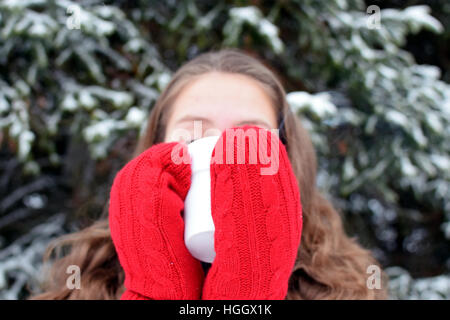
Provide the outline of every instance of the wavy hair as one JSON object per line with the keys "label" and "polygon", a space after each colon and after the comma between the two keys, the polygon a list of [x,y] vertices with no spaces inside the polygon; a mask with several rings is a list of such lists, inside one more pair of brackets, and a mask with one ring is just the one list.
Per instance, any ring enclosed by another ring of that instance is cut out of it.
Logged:
{"label": "wavy hair", "polygon": [[[290,278],[287,300],[300,299],[387,299],[387,277],[369,250],[362,247],[355,237],[349,237],[345,232],[340,214],[316,187],[316,155],[308,133],[302,125],[299,117],[292,112],[287,102],[284,88],[273,71],[261,61],[237,49],[222,49],[201,54],[179,68],[159,97],[149,116],[145,131],[137,143],[133,158],[154,144],[164,141],[167,122],[171,114],[171,106],[178,95],[187,83],[195,78],[212,71],[241,74],[256,79],[270,96],[278,118],[280,138],[285,144],[300,189],[303,212],[303,224],[302,237],[295,265]],[[119,299],[123,291],[124,272],[120,265],[111,237],[108,222],[108,200],[101,218],[85,229],[58,238],[49,245],[44,256],[44,265],[50,265],[51,256],[55,256],[53,263],[45,273],[41,286],[41,293],[33,296],[29,299]],[[65,271],[68,265],[79,265],[81,272],[81,289],[68,289],[66,285],[67,275]],[[367,270],[370,265],[377,265],[381,271],[381,289],[369,289],[367,283],[368,275]]]}

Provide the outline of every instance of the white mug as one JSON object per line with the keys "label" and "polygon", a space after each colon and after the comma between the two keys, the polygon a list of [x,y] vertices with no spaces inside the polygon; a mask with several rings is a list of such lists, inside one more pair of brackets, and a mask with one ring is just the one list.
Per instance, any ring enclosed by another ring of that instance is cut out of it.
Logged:
{"label": "white mug", "polygon": [[197,259],[204,262],[212,263],[215,257],[214,242],[214,233],[215,229],[211,213],[211,194],[210,163],[213,150],[220,136],[210,136],[196,140],[188,145],[188,151],[192,159],[191,166],[192,171],[191,180],[191,186],[188,192],[185,200],[184,215],[185,228],[184,239],[186,246],[190,253]]}

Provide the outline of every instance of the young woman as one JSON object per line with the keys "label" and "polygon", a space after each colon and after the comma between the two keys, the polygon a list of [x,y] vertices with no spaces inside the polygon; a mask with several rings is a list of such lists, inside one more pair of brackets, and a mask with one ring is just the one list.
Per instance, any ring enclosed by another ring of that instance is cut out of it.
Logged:
{"label": "young woman", "polygon": [[[43,292],[31,299],[387,299],[387,276],[381,271],[381,289],[370,289],[367,284],[369,266],[378,264],[371,253],[345,234],[340,215],[316,187],[316,156],[309,137],[298,118],[289,108],[282,85],[273,73],[259,61],[234,48],[203,54],[188,62],[178,70],[160,96],[149,117],[145,134],[140,139],[131,160],[117,174],[111,189],[110,199],[102,218],[86,229],[63,237],[49,247],[45,259],[56,249],[69,247],[70,251],[54,262],[51,271],[43,284]],[[216,258],[210,266],[202,265],[188,253],[183,241],[183,223],[181,214],[190,179],[190,165],[174,165],[170,163],[171,150],[176,146],[184,148],[196,134],[201,122],[200,136],[219,135],[223,138],[226,131],[242,129],[266,134],[271,139],[270,129],[279,129],[279,166],[277,174],[265,176],[252,174],[255,168],[248,164],[241,170],[230,164],[212,165],[212,213],[216,228]],[[66,285],[67,275],[66,270],[68,265],[78,265],[81,271],[81,289],[69,289]],[[191,134],[180,137],[180,130]]]}

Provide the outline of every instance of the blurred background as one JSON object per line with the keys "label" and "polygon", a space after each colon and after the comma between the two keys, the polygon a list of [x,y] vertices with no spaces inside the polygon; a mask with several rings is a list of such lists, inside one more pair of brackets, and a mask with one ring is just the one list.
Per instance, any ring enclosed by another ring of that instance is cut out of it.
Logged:
{"label": "blurred background", "polygon": [[423,1],[303,0],[281,1],[192,1],[0,0],[0,299],[26,299],[39,281],[43,253],[49,241],[61,235],[81,229],[101,216],[114,177],[133,150],[154,102],[177,68],[200,53],[225,47],[237,47],[263,60],[281,79],[288,94],[288,101],[310,133],[317,151],[320,171],[317,182],[343,216],[347,232],[374,253],[390,276],[390,299],[450,299],[450,293],[450,3],[445,0]]}

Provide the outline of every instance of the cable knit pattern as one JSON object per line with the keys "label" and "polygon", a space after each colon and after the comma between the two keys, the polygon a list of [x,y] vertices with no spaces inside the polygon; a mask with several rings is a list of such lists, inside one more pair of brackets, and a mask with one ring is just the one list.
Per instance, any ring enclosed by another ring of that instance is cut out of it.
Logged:
{"label": "cable knit pattern", "polygon": [[112,239],[119,257],[119,261],[125,272],[125,284],[126,290],[120,299],[200,299],[204,273],[200,263],[188,251],[184,242],[184,222],[181,214],[184,207],[184,201],[191,184],[191,169],[189,163],[174,164],[171,157],[173,148],[178,147],[177,151],[187,152],[186,145],[174,142],[156,144],[128,163],[119,171],[114,180],[110,195],[109,218]]}
{"label": "cable knit pattern", "polygon": [[[276,135],[265,129],[248,125],[225,130],[215,146],[211,163],[211,208],[215,229],[215,247],[216,255],[204,283],[202,299],[284,299],[287,293],[289,278],[293,268],[300,243],[302,227],[302,214],[300,192],[285,147]],[[278,162],[278,170],[272,174],[261,174],[261,168],[268,168],[272,165],[264,161],[264,155]],[[227,142],[226,130],[234,130],[238,138]],[[239,132],[246,136],[244,150],[239,149]],[[238,163],[238,152],[245,152],[245,162]],[[234,163],[226,162],[229,151],[233,151]],[[251,154],[258,155],[256,162],[252,162]],[[215,163],[216,159],[221,159],[223,163]],[[244,134],[252,131],[256,134]]]}

